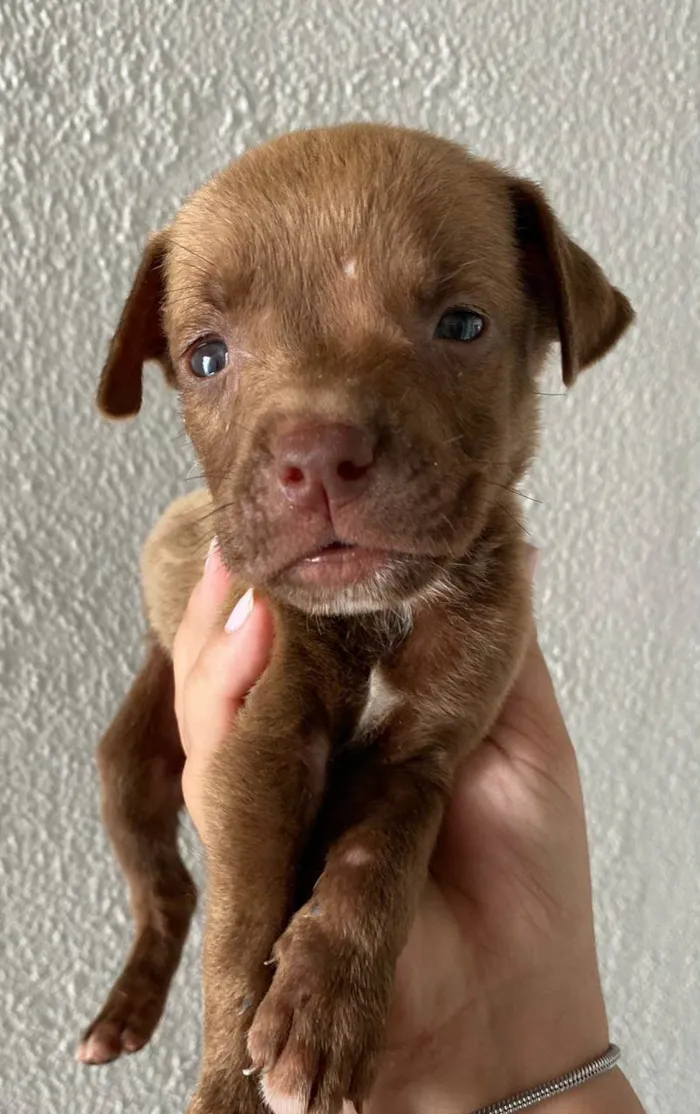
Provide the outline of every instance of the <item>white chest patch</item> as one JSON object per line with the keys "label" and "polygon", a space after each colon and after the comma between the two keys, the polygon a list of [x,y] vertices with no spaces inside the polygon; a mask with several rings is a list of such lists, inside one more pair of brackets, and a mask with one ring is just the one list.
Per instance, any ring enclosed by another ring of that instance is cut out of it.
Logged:
{"label": "white chest patch", "polygon": [[348,278],[355,278],[357,271],[357,264],[355,259],[349,259],[344,262],[342,266],[343,272]]}
{"label": "white chest patch", "polygon": [[371,672],[367,700],[357,725],[356,736],[360,737],[374,730],[384,722],[388,717],[401,703],[403,698],[401,693],[389,683],[381,671],[381,667],[377,666]]}

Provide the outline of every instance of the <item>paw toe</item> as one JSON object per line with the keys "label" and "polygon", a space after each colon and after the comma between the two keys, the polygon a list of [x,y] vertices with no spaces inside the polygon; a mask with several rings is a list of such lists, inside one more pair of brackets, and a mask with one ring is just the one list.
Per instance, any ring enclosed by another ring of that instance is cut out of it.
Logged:
{"label": "paw toe", "polygon": [[113,1022],[98,1022],[82,1041],[77,1051],[76,1057],[79,1062],[89,1065],[98,1065],[108,1063],[119,1057],[123,1051],[122,1042],[122,1031],[120,1026]]}
{"label": "paw toe", "polygon": [[293,1010],[280,1000],[275,1001],[268,995],[259,1008],[248,1036],[248,1050],[252,1063],[257,1070],[269,1071],[275,1066],[289,1038],[293,1020]]}

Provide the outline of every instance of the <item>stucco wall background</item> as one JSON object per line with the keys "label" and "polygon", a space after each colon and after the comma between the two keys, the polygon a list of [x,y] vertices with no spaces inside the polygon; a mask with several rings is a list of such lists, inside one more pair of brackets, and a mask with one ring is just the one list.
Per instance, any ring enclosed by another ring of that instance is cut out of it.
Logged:
{"label": "stucco wall background", "polygon": [[146,1052],[103,1070],[85,1070],[72,1062],[75,1041],[121,963],[130,935],[125,896],[101,826],[93,749],[139,663],[141,626],[135,565],[140,541],[170,497],[187,489],[192,458],[178,434],[177,404],[152,373],[141,419],[110,428],[92,408],[96,375],[144,239],[199,180],[253,143],[290,128],[351,118],[397,121],[439,131],[542,181],[573,234],[601,261],[638,308],[638,325],[613,355],[564,397],[554,362],[546,386],[542,459],[523,490],[544,502],[532,505],[530,530],[544,548],[538,587],[542,634],[580,757],[589,811],[600,948],[613,1034],[623,1046],[626,1067],[651,1114],[694,1109],[700,1075],[699,883],[700,425],[698,278],[697,11],[689,0],[542,0],[369,2],[110,0],[5,0],[0,9],[0,353],[0,752],[1,1009],[0,1110],[4,1114],[161,1114],[183,1110],[196,1073],[199,1032],[199,925],[193,934],[161,1028]]}

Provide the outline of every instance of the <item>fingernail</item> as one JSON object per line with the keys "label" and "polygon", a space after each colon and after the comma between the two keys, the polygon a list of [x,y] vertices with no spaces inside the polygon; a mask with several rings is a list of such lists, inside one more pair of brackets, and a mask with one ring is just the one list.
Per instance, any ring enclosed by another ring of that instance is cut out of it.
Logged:
{"label": "fingernail", "polygon": [[526,567],[528,576],[531,582],[534,582],[540,561],[540,551],[536,548],[532,546],[529,546],[526,562]]}
{"label": "fingernail", "polygon": [[225,625],[225,629],[229,634],[241,628],[249,617],[253,609],[254,603],[254,593],[251,587],[236,604]]}
{"label": "fingernail", "polygon": [[211,541],[205,563],[205,572],[211,568],[212,559],[218,548],[218,538],[215,536]]}

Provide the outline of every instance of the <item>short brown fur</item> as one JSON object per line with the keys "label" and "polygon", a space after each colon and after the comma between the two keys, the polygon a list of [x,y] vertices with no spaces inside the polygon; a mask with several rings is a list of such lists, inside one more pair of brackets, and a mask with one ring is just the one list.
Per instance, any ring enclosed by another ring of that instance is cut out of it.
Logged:
{"label": "short brown fur", "polygon": [[[104,368],[98,401],[108,415],[123,418],[139,411],[143,362],[156,358],[180,392],[186,426],[206,472],[208,491],[184,497],[168,510],[145,546],[142,577],[152,641],[146,666],[100,748],[107,823],[132,891],[139,936],[115,991],[91,1029],[113,1054],[145,1043],[158,1021],[192,910],[195,893],[175,846],[181,757],[172,710],[171,646],[212,535],[236,580],[230,603],[249,585],[269,594],[278,632],[270,664],[252,692],[210,774],[208,808],[212,822],[204,964],[205,1034],[203,1069],[191,1114],[254,1114],[270,1107],[308,1114],[337,1114],[345,1097],[360,1103],[371,1085],[392,994],[394,966],[408,933],[458,763],[488,732],[521,660],[530,603],[516,486],[531,460],[537,441],[537,378],[552,341],[560,340],[565,383],[609,350],[633,318],[631,307],[591,258],[566,235],[538,187],[468,155],[462,148],[426,134],[380,126],[353,125],[290,135],[248,154],[199,190],[147,248]],[[275,448],[290,425],[361,429],[374,445],[370,483],[353,499],[299,507],[279,490]],[[295,571],[311,551],[337,540],[392,554],[383,571],[339,587],[303,578]],[[474,345],[434,340],[435,323],[449,306],[478,308],[488,325]],[[209,381],[193,378],[187,362],[200,337],[224,337],[229,354],[226,372]],[[241,1074],[250,1062],[262,1076]]]}

